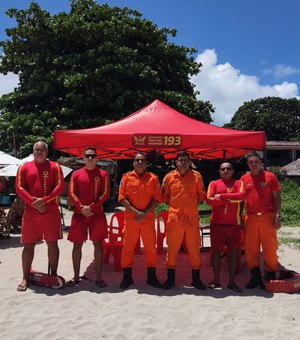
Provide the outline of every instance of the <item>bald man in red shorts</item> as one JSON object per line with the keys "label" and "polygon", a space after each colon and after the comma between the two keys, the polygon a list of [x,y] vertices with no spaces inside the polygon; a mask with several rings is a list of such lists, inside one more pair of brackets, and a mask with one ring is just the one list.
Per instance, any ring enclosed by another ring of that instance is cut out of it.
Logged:
{"label": "bald man in red shorts", "polygon": [[244,182],[232,178],[234,171],[232,164],[229,162],[225,162],[221,164],[220,163],[219,172],[221,179],[213,181],[209,184],[206,201],[208,205],[212,206],[212,212],[210,220],[211,224],[210,234],[211,238],[212,255],[212,259],[214,275],[214,280],[207,286],[212,289],[220,287],[220,263],[221,253],[225,244],[227,245],[230,253],[229,272],[229,281],[227,287],[228,288],[236,292],[242,292],[241,288],[235,283],[235,276],[237,265],[238,252],[241,252],[241,239],[240,235],[241,229],[241,203],[245,197]]}
{"label": "bald man in red shorts", "polygon": [[57,271],[59,256],[59,250],[57,241],[62,238],[60,214],[58,203],[58,197],[62,192],[64,188],[63,174],[61,168],[58,163],[47,160],[48,150],[48,145],[40,140],[34,144],[33,150],[34,160],[20,165],[17,172],[15,187],[17,195],[25,201],[25,208],[22,220],[21,241],[24,245],[22,256],[23,279],[16,289],[19,291],[25,291],[29,284],[29,276],[32,263],[34,256],[34,250],[36,243],[44,239],[47,244],[50,269],[52,275],[57,275]]}
{"label": "bald man in red shorts", "polygon": [[72,174],[69,186],[69,197],[75,206],[68,237],[69,241],[73,242],[73,247],[72,256],[74,272],[74,278],[67,283],[68,286],[74,286],[80,282],[80,266],[82,255],[82,248],[83,244],[87,239],[89,232],[89,239],[93,242],[94,248],[94,256],[96,271],[96,282],[97,287],[102,288],[106,286],[106,282],[102,278],[103,251],[102,244],[102,240],[107,237],[107,224],[102,205],[109,196],[110,190],[110,181],[108,173],[96,166],[97,156],[95,148],[91,146],[84,149],[84,159],[85,166]]}

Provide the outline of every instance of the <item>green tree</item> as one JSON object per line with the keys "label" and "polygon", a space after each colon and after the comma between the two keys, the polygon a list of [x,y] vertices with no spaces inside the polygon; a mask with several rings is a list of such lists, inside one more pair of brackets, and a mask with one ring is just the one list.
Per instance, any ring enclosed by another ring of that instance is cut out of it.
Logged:
{"label": "green tree", "polygon": [[266,97],[246,102],[240,107],[231,120],[232,121],[224,126],[236,129],[261,131],[259,130],[265,130],[266,134],[268,140],[300,140],[300,102],[297,98],[288,99],[284,99],[277,97]]}
{"label": "green tree", "polygon": [[174,29],[159,28],[150,21],[142,18],[139,12],[126,8],[111,7],[99,4],[92,0],[71,0],[69,13],[62,12],[52,16],[33,1],[27,10],[10,9],[7,14],[16,20],[17,27],[6,29],[8,39],[0,43],[4,52],[0,60],[0,73],[14,72],[19,75],[19,85],[14,92],[4,95],[0,99],[0,129],[5,132],[8,138],[0,140],[0,149],[10,149],[12,133],[16,136],[21,155],[27,153],[33,142],[38,138],[42,138],[51,143],[53,129],[74,129],[98,126],[124,117],[157,98],[186,114],[194,118],[208,123],[212,122],[210,114],[214,110],[209,102],[198,101],[196,97],[197,93],[190,81],[190,76],[197,74],[202,66],[195,62],[193,56],[195,49],[179,46],[168,42],[168,37],[177,35]]}

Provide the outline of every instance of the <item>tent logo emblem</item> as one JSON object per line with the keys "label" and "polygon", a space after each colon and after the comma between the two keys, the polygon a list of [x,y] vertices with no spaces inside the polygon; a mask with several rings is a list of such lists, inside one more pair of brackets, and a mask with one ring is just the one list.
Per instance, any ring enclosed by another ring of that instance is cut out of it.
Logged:
{"label": "tent logo emblem", "polygon": [[133,136],[134,140],[134,145],[136,146],[145,145],[146,136]]}
{"label": "tent logo emblem", "polygon": [[133,138],[133,145],[135,146],[156,147],[177,147],[181,146],[182,142],[182,137],[179,135],[134,135]]}

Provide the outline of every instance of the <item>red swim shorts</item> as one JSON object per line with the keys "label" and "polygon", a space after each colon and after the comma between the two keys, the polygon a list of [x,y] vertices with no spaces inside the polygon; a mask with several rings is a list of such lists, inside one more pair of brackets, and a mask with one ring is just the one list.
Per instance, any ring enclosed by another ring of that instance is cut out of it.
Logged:
{"label": "red swim shorts", "polygon": [[241,227],[238,225],[212,224],[211,227],[210,235],[211,239],[211,246],[214,251],[222,251],[225,244],[226,245],[231,249],[234,250],[239,250],[241,247]]}
{"label": "red swim shorts", "polygon": [[44,239],[45,241],[52,242],[62,238],[61,222],[60,213],[58,209],[56,210],[48,211],[45,213],[40,213],[35,210],[29,210],[25,209],[22,219],[22,233],[21,242],[25,244],[28,243],[35,243],[40,241]]}
{"label": "red swim shorts", "polygon": [[77,213],[75,212],[72,217],[70,231],[69,229],[68,240],[74,243],[82,243],[88,239],[88,232],[90,241],[98,241],[107,238],[108,234],[107,229],[107,223],[106,218],[104,213],[94,213],[94,215],[90,217],[86,217],[81,213]]}

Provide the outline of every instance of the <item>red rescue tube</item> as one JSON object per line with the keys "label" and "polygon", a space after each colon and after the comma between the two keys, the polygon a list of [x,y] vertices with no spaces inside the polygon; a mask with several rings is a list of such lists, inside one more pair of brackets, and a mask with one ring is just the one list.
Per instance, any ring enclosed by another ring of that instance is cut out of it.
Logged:
{"label": "red rescue tube", "polygon": [[291,293],[295,292],[300,291],[300,273],[292,272],[290,272],[290,278],[282,279],[284,278],[273,280],[269,280],[271,281],[266,282],[265,287],[266,285],[266,291],[274,293]]}

